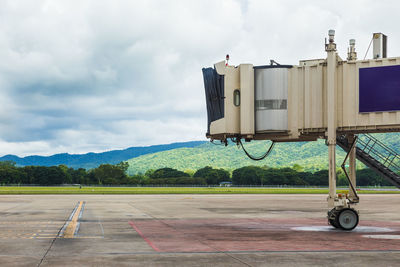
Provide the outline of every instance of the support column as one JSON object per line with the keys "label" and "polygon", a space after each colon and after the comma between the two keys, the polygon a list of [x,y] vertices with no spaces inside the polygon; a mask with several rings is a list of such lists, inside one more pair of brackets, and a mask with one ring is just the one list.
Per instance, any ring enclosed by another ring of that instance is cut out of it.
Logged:
{"label": "support column", "polygon": [[328,204],[328,208],[330,209],[334,208],[334,201],[336,197],[336,154],[335,156],[336,151],[335,146],[336,146],[335,141],[329,141],[329,137],[328,139],[329,159],[329,189]]}
{"label": "support column", "polygon": [[328,208],[330,209],[334,208],[334,201],[336,197],[336,126],[337,122],[336,115],[336,63],[337,65],[336,45],[334,42],[334,37],[335,31],[330,29],[329,34],[329,42],[326,46],[327,56],[327,141],[329,152],[329,187]]}
{"label": "support column", "polygon": [[[355,190],[356,186],[356,146],[354,146],[352,150],[349,153],[349,176],[350,180],[354,187]],[[349,144],[351,144],[353,143],[355,138],[354,134],[347,134],[347,139]],[[350,185],[349,188],[349,198],[352,200],[356,199],[356,197]]]}

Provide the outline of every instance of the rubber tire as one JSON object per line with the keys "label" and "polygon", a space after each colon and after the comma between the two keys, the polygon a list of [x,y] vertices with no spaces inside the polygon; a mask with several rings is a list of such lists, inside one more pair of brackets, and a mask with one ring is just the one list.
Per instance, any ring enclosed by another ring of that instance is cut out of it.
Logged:
{"label": "rubber tire", "polygon": [[[353,209],[349,208],[345,208],[341,210],[340,210],[337,215],[335,219],[335,223],[343,230],[348,231],[350,231],[357,227],[357,226],[359,222],[359,218],[358,213]],[[344,211],[349,211],[355,215],[356,220],[355,224],[351,228],[347,228],[340,224],[340,220],[341,214],[342,216]]]}
{"label": "rubber tire", "polygon": [[329,220],[329,224],[333,226],[335,228],[340,228],[338,224],[337,226],[336,220]]}
{"label": "rubber tire", "polygon": [[333,209],[329,211],[328,210],[328,223],[335,228],[340,228],[338,224],[337,225],[335,218],[336,220],[337,214],[336,215],[334,218],[330,219],[329,218],[331,218],[332,213],[337,213],[337,212],[335,208]]}

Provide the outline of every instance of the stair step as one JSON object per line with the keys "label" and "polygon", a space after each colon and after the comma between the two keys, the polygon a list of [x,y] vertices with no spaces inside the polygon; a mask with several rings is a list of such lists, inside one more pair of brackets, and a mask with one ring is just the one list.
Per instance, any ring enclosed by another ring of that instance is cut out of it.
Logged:
{"label": "stair step", "polygon": [[[400,189],[400,176],[382,163],[380,162],[371,155],[366,152],[360,148],[356,146],[356,157],[362,162],[368,166],[373,166],[375,171],[379,172],[381,175],[394,184]],[[368,138],[364,143],[365,147],[369,142],[368,149],[376,145],[392,154],[395,153],[394,152],[381,143],[376,139],[369,135],[363,135]],[[337,144],[347,152],[350,150],[350,146],[347,141],[347,139],[343,136],[337,136]],[[383,157],[383,156],[378,154],[378,157]],[[395,154],[395,158],[399,155]]]}

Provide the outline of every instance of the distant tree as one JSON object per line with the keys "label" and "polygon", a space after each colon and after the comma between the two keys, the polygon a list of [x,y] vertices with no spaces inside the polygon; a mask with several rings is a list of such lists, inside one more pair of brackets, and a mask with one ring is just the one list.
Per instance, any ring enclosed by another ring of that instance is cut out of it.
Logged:
{"label": "distant tree", "polygon": [[62,165],[58,165],[58,168],[64,173],[65,177],[64,181],[63,182],[67,184],[72,184],[72,180],[73,180],[72,178],[73,168],[68,168],[68,166],[64,164],[60,164]]}
{"label": "distant tree", "polygon": [[17,164],[13,161],[0,161],[0,167],[15,167],[16,165]]}
{"label": "distant tree", "polygon": [[85,169],[81,168],[75,170],[75,169],[70,168],[68,171],[72,178],[72,183],[75,184],[90,184],[88,177],[88,174]]}
{"label": "distant tree", "polygon": [[89,171],[86,176],[85,183],[86,184],[90,184],[94,185],[96,184],[100,184],[100,182],[97,178],[95,174],[95,169],[93,169]]}
{"label": "distant tree", "polygon": [[204,178],[200,178],[196,177],[197,178],[187,177],[180,177],[178,178],[151,178],[147,180],[146,179],[146,184],[161,185],[206,185],[206,182]]}
{"label": "distant tree", "polygon": [[27,183],[27,176],[23,169],[15,167],[15,163],[10,161],[6,161],[4,162],[0,162],[0,184],[16,184]]}
{"label": "distant tree", "polygon": [[[289,185],[305,185],[307,184],[300,176],[298,171],[294,169],[290,168],[283,168],[279,170],[282,172],[286,179],[286,184]],[[302,169],[301,166],[300,169]]]}
{"label": "distant tree", "polygon": [[56,185],[64,183],[66,176],[65,174],[59,167],[55,166],[48,167],[40,166],[28,166],[24,168],[24,169],[27,175],[27,179],[29,180],[31,184],[50,185]]}
{"label": "distant tree", "polygon": [[277,169],[269,169],[264,171],[262,177],[262,181],[263,185],[282,185],[287,184],[287,180],[283,173]]}
{"label": "distant tree", "polygon": [[381,176],[377,174],[377,173],[370,169],[360,169],[362,170],[357,170],[356,174],[357,178],[357,185],[362,186],[374,186],[378,185],[383,186],[387,186],[392,185],[392,184]]}
{"label": "distant tree", "polygon": [[137,174],[133,176],[128,176],[126,180],[125,181],[127,182],[123,184],[129,184],[133,185],[133,184],[137,185],[140,184],[144,184],[145,182],[148,178],[141,174]]}
{"label": "distant tree", "polygon": [[24,173],[25,172],[27,177],[26,178],[26,182],[27,180],[26,184],[35,184],[34,177],[34,169],[33,171],[34,167],[32,166],[26,166],[24,167],[23,168]]}
{"label": "distant tree", "polygon": [[121,161],[123,162],[118,163],[116,166],[120,169],[125,172],[127,171],[129,167],[129,163],[125,161]]}
{"label": "distant tree", "polygon": [[176,179],[176,183],[174,184],[185,185],[205,185],[207,184],[204,178],[196,177],[181,177]]}
{"label": "distant tree", "polygon": [[147,171],[146,169],[145,176],[147,177],[151,177],[152,175],[155,171],[154,169],[148,169]]}
{"label": "distant tree", "polygon": [[264,169],[254,166],[247,166],[234,170],[232,174],[232,183],[236,185],[259,185],[261,184],[261,180],[264,175]]}
{"label": "distant tree", "polygon": [[322,170],[314,173],[310,185],[321,186],[328,186],[329,182],[329,174],[328,170]]}
{"label": "distant tree", "polygon": [[303,180],[306,185],[314,185],[314,180],[313,180],[314,178],[313,173],[309,172],[304,172],[305,171],[301,172],[298,172],[299,177]]}
{"label": "distant tree", "polygon": [[213,169],[213,168],[209,166],[205,166],[207,167],[204,167],[200,169],[199,169],[194,173],[193,177],[204,177],[208,175],[206,174],[209,174]]}
{"label": "distant tree", "polygon": [[191,169],[187,169],[183,171],[186,173],[191,177],[193,177],[193,176],[195,172],[195,171]]}
{"label": "distant tree", "polygon": [[54,166],[50,166],[52,167],[48,167],[47,174],[48,179],[47,184],[52,185],[57,185],[62,184],[67,182],[67,175],[63,170],[58,167]]}
{"label": "distant tree", "polygon": [[304,169],[301,165],[297,164],[294,164],[292,167],[292,169],[298,172],[300,172],[304,171]]}
{"label": "distant tree", "polygon": [[101,164],[101,165],[93,170],[93,174],[99,185],[100,184],[119,184],[124,180],[128,177],[127,176],[124,170],[121,166],[117,165],[105,164]]}
{"label": "distant tree", "polygon": [[154,171],[149,177],[154,179],[157,178],[171,178],[186,177],[190,177],[189,174],[183,172],[172,168],[162,168]]}
{"label": "distant tree", "polygon": [[348,186],[348,181],[346,176],[343,171],[343,169],[342,171],[341,169],[336,172],[337,186]]}
{"label": "distant tree", "polygon": [[192,176],[194,177],[205,178],[207,184],[211,185],[215,185],[225,181],[231,181],[229,172],[223,169],[214,169],[210,166],[206,166],[206,167],[200,169]]}

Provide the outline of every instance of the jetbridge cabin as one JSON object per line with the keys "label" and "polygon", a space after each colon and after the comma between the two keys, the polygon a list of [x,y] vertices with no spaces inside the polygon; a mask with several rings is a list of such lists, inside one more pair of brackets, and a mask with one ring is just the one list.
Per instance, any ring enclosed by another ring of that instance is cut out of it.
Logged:
{"label": "jetbridge cabin", "polygon": [[[373,34],[373,59],[365,60],[357,60],[354,39],[350,40],[347,60],[341,59],[337,53],[334,41],[334,30],[329,30],[329,42],[325,44],[327,59],[300,60],[299,65],[277,65],[255,66],[251,64],[229,65],[225,60],[215,64],[213,68],[203,69],[208,119],[207,137],[213,140],[220,140],[225,143],[229,137],[241,144],[241,139],[252,140],[271,140],[275,142],[300,141],[311,141],[321,138],[325,139],[329,153],[329,174],[328,221],[332,226],[346,230],[353,230],[358,225],[358,212],[353,208],[359,201],[356,189],[356,157],[361,161],[400,188],[400,167],[393,162],[400,162],[400,155],[371,137],[363,143],[363,147],[358,147],[356,134],[376,132],[400,132],[400,58],[386,58],[387,37],[380,33]],[[349,153],[341,166],[349,182],[349,194],[336,194],[336,143]],[[376,151],[375,144],[379,145],[388,153],[387,157],[380,154],[372,155],[371,151]],[[245,151],[248,156],[257,160],[265,157],[271,151],[272,145],[262,158],[255,158]],[[349,171],[345,169],[349,158]],[[398,169],[393,169],[394,164]]]}
{"label": "jetbridge cabin", "polygon": [[[320,137],[325,138],[328,126],[328,107],[329,103],[333,104],[334,126],[338,132],[377,132],[398,131],[400,127],[400,58],[380,58],[368,60],[355,60],[351,58],[343,60],[334,52],[333,68],[334,90],[332,96],[328,96],[328,80],[327,76],[328,66],[327,59],[303,60],[297,65],[277,65],[255,66],[248,64],[241,64],[237,66],[231,66],[222,61],[215,64],[213,68],[202,69],[206,93],[208,120],[207,137],[216,140],[224,140],[231,137],[238,137],[248,139],[265,139],[277,141],[291,141],[314,140]],[[380,56],[374,47],[374,53]]]}

